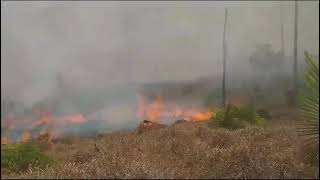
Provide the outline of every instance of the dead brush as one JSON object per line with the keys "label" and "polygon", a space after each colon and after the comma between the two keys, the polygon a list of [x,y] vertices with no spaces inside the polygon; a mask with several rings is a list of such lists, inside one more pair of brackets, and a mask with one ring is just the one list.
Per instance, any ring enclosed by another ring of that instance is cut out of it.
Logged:
{"label": "dead brush", "polygon": [[141,122],[136,131],[138,133],[136,134],[141,134],[147,131],[158,129],[160,129],[166,127],[166,125],[160,124],[155,122],[147,121],[149,120],[145,120]]}
{"label": "dead brush", "polygon": [[[71,144],[59,144],[63,149],[63,153],[59,154],[60,158],[65,160],[61,160],[57,166],[38,169],[31,172],[12,175],[8,175],[5,177],[26,178],[121,178],[139,178],[143,179],[158,178],[166,179],[173,178],[188,179],[238,178],[242,179],[249,178],[253,179],[262,178],[315,178],[317,169],[307,165],[297,157],[298,151],[297,136],[293,127],[288,127],[284,128],[278,127],[266,128],[266,129],[251,127],[232,131],[222,128],[211,129],[204,123],[182,123],[174,126],[148,131],[139,135],[135,133],[118,133],[106,135],[102,138],[97,140],[85,139],[75,141]],[[105,156],[98,152],[101,150],[106,151]],[[95,150],[95,142],[100,150]],[[66,160],[66,158],[74,156],[73,159]],[[56,151],[55,147],[51,151]],[[84,158],[79,160],[79,157]]]}

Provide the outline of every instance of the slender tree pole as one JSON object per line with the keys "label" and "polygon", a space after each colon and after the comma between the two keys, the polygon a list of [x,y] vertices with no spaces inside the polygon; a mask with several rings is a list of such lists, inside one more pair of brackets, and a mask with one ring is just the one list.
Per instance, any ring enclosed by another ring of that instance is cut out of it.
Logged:
{"label": "slender tree pole", "polygon": [[225,10],[225,19],[224,23],[223,40],[223,71],[222,88],[222,104],[224,108],[226,105],[226,56],[227,52],[226,47],[227,49],[226,44],[226,33],[227,17],[228,13],[227,11],[227,7]]}
{"label": "slender tree pole", "polygon": [[[315,53],[313,54],[318,54],[319,56],[319,48],[318,50],[316,49],[319,44],[319,40],[320,39],[316,38],[319,33],[319,29],[316,28],[314,28],[315,32],[315,39],[314,37],[315,41]],[[316,11],[319,10],[319,5],[317,6],[318,5],[313,6],[315,7],[315,22],[314,22],[315,24],[319,23],[319,12]],[[319,28],[319,26],[317,27]]]}
{"label": "slender tree pole", "polygon": [[284,55],[284,26],[282,21],[281,23],[281,51],[283,57]]}
{"label": "slender tree pole", "polygon": [[284,27],[283,20],[282,5],[280,0],[280,16],[281,30],[281,35],[280,33],[281,39],[281,53],[283,59],[284,57]]}
{"label": "slender tree pole", "polygon": [[298,62],[297,64],[298,58],[298,39],[298,1],[296,0],[295,3],[294,26],[294,56],[293,73],[294,82],[293,93],[294,97],[293,97],[294,102],[294,106],[298,105],[297,104],[298,86]]}

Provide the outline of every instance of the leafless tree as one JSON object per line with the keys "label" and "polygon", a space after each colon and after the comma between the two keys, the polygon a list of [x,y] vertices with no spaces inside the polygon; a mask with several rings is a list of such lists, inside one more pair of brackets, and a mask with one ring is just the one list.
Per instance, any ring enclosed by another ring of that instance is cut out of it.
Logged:
{"label": "leafless tree", "polygon": [[223,71],[222,88],[222,104],[225,108],[226,103],[225,105],[226,99],[226,56],[227,52],[226,41],[226,32],[227,18],[228,12],[226,7],[225,12],[225,19],[224,23],[223,40]]}
{"label": "leafless tree", "polygon": [[297,57],[298,53],[298,34],[298,2],[297,0],[295,1],[295,5],[294,26],[294,56],[293,73],[293,77],[294,85],[293,89],[294,101],[294,105],[298,104],[297,103],[298,85],[298,64],[297,60],[298,61]]}

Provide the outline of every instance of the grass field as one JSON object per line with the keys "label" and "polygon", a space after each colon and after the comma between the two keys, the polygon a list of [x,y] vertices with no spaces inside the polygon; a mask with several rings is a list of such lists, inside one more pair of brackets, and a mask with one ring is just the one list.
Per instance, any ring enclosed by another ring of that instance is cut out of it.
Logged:
{"label": "grass field", "polygon": [[206,123],[182,123],[166,127],[148,130],[141,133],[134,132],[105,134],[95,138],[72,138],[60,140],[44,153],[59,163],[43,168],[30,168],[26,171],[15,173],[9,172],[1,168],[3,178],[127,178],[316,178],[318,173],[318,167],[313,167],[304,162],[301,157],[303,151],[300,147],[300,140],[296,133],[293,121],[280,119],[269,121],[266,128],[251,127],[232,131],[217,127],[209,128]]}

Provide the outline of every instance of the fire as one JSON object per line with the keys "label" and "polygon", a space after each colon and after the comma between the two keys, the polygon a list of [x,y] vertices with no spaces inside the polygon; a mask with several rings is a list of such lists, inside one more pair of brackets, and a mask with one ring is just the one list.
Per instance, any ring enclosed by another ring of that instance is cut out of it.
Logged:
{"label": "fire", "polygon": [[163,109],[163,103],[162,98],[158,96],[155,101],[156,102],[152,103],[147,111],[147,114],[146,114],[149,121],[154,122],[158,122],[161,116]]}
{"label": "fire", "polygon": [[1,140],[1,145],[4,145],[12,143],[11,142],[9,138],[7,137],[2,137]]}
{"label": "fire", "polygon": [[41,141],[45,141],[49,142],[52,141],[52,140],[54,137],[51,132],[50,130],[46,129],[42,131],[41,131],[38,137],[36,138]]}
{"label": "fire", "polygon": [[11,128],[7,128],[5,134],[5,136],[3,137],[1,137],[1,144],[11,144],[12,140],[11,142],[10,136],[11,132],[10,134]]}
{"label": "fire", "polygon": [[[32,138],[41,139],[46,141],[50,141],[58,137],[62,128],[66,124],[80,124],[84,123],[88,121],[83,114],[80,113],[62,117],[56,117],[49,113],[45,111],[35,110],[34,114],[40,116],[34,120],[30,119],[32,124],[28,127],[22,124],[26,120],[24,119],[17,121],[15,114],[11,113],[6,116],[1,122],[2,129],[6,132],[1,137],[1,144],[9,144],[17,142],[29,142]],[[11,137],[11,132],[16,132],[21,127],[26,127],[20,137],[16,138]]]}
{"label": "fire", "polygon": [[72,115],[65,118],[71,123],[77,124],[81,124],[87,121],[87,119],[81,114],[74,114],[76,115]]}
{"label": "fire", "polygon": [[31,136],[29,131],[27,130],[23,132],[21,139],[22,142],[28,142],[30,140]]}
{"label": "fire", "polygon": [[159,122],[161,118],[169,117],[176,118],[181,118],[186,120],[195,122],[198,121],[206,121],[210,119],[214,114],[213,112],[208,109],[199,107],[197,108],[183,107],[179,106],[175,106],[175,108],[171,107],[170,106],[165,104],[163,99],[161,96],[157,96],[154,102],[148,105],[145,101],[145,98],[142,96],[138,96],[138,113],[137,113],[139,118],[147,118],[149,121],[154,122]]}
{"label": "fire", "polygon": [[40,114],[40,118],[32,124],[32,127],[36,127],[41,126],[48,124],[52,121],[52,118],[50,114],[46,112],[41,112]]}
{"label": "fire", "polygon": [[209,112],[198,112],[192,111],[190,117],[192,121],[204,121],[208,120],[212,117],[213,113]]}

